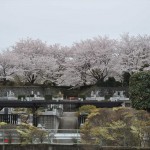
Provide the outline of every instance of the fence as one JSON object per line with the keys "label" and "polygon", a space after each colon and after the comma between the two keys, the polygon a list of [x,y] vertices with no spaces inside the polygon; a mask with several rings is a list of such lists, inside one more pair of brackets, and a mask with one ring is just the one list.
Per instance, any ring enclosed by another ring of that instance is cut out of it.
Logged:
{"label": "fence", "polygon": [[88,114],[80,114],[78,117],[78,126],[80,129],[80,126],[84,124],[87,118]]}
{"label": "fence", "polygon": [[18,124],[18,114],[0,114],[0,122],[4,122],[12,124]]}
{"label": "fence", "polygon": [[135,127],[131,128],[119,127],[108,127],[99,127],[99,129],[93,132],[89,131],[86,132],[81,130],[75,129],[56,129],[58,130],[52,129],[48,130],[44,129],[37,129],[33,128],[32,130],[28,129],[0,129],[0,145],[7,144],[59,144],[66,144],[66,145],[70,144],[74,144],[78,145],[87,144],[93,145],[93,144],[97,145],[101,147],[109,147],[107,146],[114,147],[112,146],[119,147],[141,147],[143,148],[150,147],[150,127],[143,127],[145,128],[139,127],[135,128]]}
{"label": "fence", "polygon": [[47,130],[42,128],[43,129],[38,129],[34,128],[30,130],[28,129],[0,129],[0,144],[22,144],[20,143],[29,144],[40,144],[44,143],[51,144],[62,144],[60,143],[71,144],[80,143],[81,137],[78,129],[51,129]]}
{"label": "fence", "polygon": [[56,144],[58,145],[54,144],[42,144],[34,145],[36,144],[20,145],[16,144],[12,145],[13,144],[8,144],[6,145],[0,145],[0,150],[149,150],[150,148],[146,148],[132,147],[117,147],[113,146],[109,147],[102,147],[98,145],[75,145],[77,144],[72,145]]}

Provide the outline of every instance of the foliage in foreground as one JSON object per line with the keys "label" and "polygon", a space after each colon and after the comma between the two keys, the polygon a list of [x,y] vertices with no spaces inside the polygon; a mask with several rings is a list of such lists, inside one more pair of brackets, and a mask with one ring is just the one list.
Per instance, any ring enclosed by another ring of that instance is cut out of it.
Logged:
{"label": "foliage in foreground", "polygon": [[28,144],[36,142],[39,143],[43,143],[45,139],[46,140],[48,132],[47,134],[46,130],[40,129],[34,126],[24,123],[23,123],[18,126],[10,124],[4,123],[5,122],[0,122],[0,131],[2,128],[2,132],[6,133],[5,134],[5,139],[6,137],[8,139],[8,143],[11,144],[13,140],[15,134],[17,138],[18,138],[20,143],[23,144]]}
{"label": "foliage in foreground", "polygon": [[150,108],[150,71],[141,71],[143,72],[139,72],[132,75],[130,79],[130,87],[129,85],[130,98],[132,102],[132,107],[136,108],[137,109],[142,109],[149,110]]}
{"label": "foliage in foreground", "polygon": [[135,110],[131,108],[126,108],[120,107],[122,108],[105,108],[97,109],[90,114],[87,119],[85,123],[81,128],[82,140],[83,143],[98,144],[102,146],[134,146],[145,147],[150,146],[150,114],[143,110]]}
{"label": "foliage in foreground", "polygon": [[22,124],[18,127],[17,132],[19,133],[20,137],[20,143],[26,144],[31,143],[33,143],[33,140],[37,140],[37,138],[39,143],[43,143],[43,142],[46,138],[47,133],[46,132],[46,131],[33,126],[28,124],[22,123],[24,124]]}

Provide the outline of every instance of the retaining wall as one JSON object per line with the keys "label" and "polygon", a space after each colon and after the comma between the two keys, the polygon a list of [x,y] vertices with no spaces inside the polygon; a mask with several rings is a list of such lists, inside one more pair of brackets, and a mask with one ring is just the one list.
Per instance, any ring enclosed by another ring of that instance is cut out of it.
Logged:
{"label": "retaining wall", "polygon": [[57,145],[43,144],[32,145],[34,144],[27,145],[13,145],[15,144],[11,145],[9,144],[7,145],[0,145],[0,150],[140,150],[138,149],[143,150],[149,150],[150,148],[146,148],[132,147],[101,147],[98,145]]}

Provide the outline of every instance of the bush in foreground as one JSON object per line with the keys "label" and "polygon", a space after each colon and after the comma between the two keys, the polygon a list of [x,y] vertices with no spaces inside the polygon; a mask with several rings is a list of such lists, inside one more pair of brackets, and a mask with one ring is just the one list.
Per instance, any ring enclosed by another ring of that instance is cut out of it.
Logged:
{"label": "bush in foreground", "polygon": [[82,143],[94,144],[98,144],[102,146],[126,146],[130,147],[134,146],[141,147],[149,147],[150,145],[150,114],[147,112],[143,110],[137,110],[130,108],[126,108],[121,107],[117,108],[103,108],[97,109],[90,114],[89,114],[87,119],[83,126],[81,127]]}
{"label": "bush in foreground", "polygon": [[138,109],[150,110],[150,71],[141,71],[143,72],[139,72],[132,75],[130,79],[129,88],[130,98],[132,102],[132,107]]}

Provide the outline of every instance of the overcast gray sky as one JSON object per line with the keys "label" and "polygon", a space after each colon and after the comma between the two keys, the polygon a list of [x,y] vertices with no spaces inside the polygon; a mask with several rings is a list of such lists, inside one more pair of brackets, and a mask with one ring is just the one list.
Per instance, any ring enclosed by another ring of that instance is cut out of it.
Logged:
{"label": "overcast gray sky", "polygon": [[100,35],[106,35],[112,38],[119,38],[120,34],[128,32],[132,35],[143,34],[150,34],[150,0],[0,0],[0,50],[4,49],[14,44],[20,39],[30,37],[34,39],[40,38],[43,41],[47,41],[48,44],[52,44],[59,43],[64,46],[66,45],[70,46],[74,42],[75,42]]}

